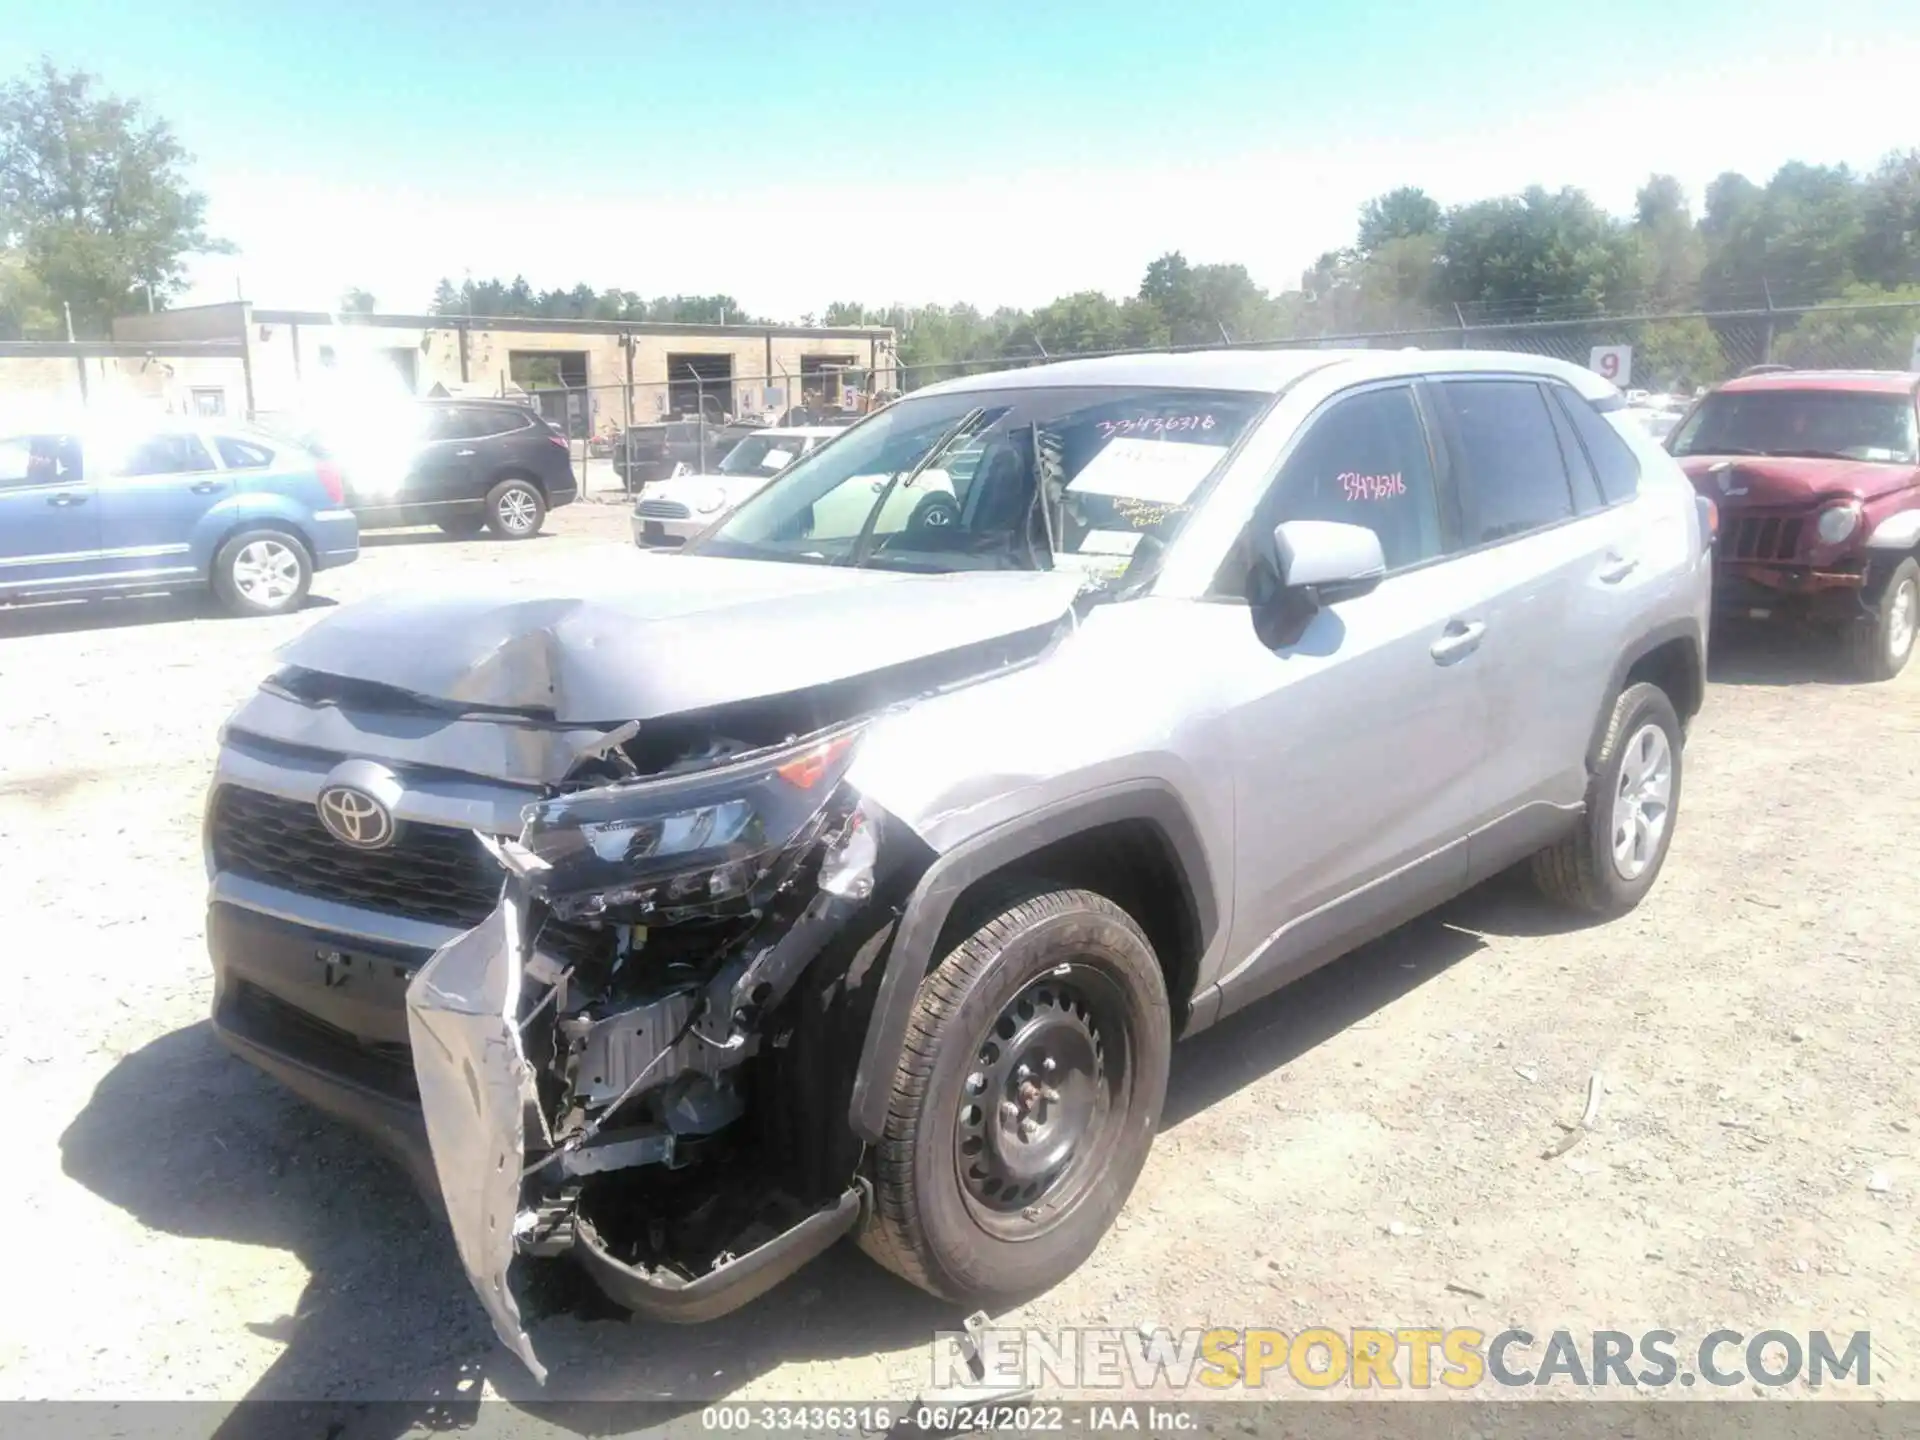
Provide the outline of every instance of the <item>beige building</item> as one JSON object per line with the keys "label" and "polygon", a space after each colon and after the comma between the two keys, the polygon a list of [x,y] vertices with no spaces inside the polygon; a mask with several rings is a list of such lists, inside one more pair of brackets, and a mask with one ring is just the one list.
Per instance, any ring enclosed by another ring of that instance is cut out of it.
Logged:
{"label": "beige building", "polygon": [[[223,414],[268,414],[299,409],[314,392],[345,377],[379,377],[380,383],[414,395],[533,393],[553,419],[571,418],[575,433],[593,433],[679,414],[767,415],[798,405],[832,409],[897,386],[895,336],[888,328],[709,325],[377,314],[348,316],[255,307],[248,301],[124,316],[114,322],[115,350],[182,345],[236,347],[238,395],[229,395]],[[174,386],[192,392],[201,388],[190,377]]]}

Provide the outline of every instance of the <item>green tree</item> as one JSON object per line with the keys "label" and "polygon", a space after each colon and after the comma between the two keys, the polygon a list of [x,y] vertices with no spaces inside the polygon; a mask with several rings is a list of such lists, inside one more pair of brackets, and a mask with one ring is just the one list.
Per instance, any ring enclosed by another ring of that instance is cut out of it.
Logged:
{"label": "green tree", "polygon": [[1920,283],[1894,288],[1854,285],[1835,298],[1841,303],[1805,314],[1775,343],[1775,358],[1789,364],[1817,367],[1908,369],[1916,339],[1920,337]]}
{"label": "green tree", "polygon": [[64,339],[64,319],[23,256],[15,250],[0,251],[0,340],[43,339]]}
{"label": "green tree", "polygon": [[1567,188],[1552,192],[1536,185],[1521,194],[1476,202],[1450,211],[1438,254],[1441,298],[1467,310],[1470,321],[1518,320],[1598,314],[1632,296],[1639,288],[1641,253],[1633,237],[1580,190]]}
{"label": "green tree", "polygon": [[1862,208],[1862,233],[1854,269],[1865,282],[1885,287],[1920,283],[1920,148],[1888,156],[1866,182]]}
{"label": "green tree", "polygon": [[1697,303],[1699,282],[1704,262],[1703,242],[1689,209],[1686,195],[1678,180],[1669,175],[1653,175],[1637,194],[1633,232],[1640,246],[1643,294],[1633,308],[1648,310],[1678,310]]}
{"label": "green tree", "polygon": [[364,289],[357,287],[351,287],[342,293],[337,306],[339,314],[372,314],[378,305],[375,296]]}
{"label": "green tree", "polygon": [[1649,322],[1632,337],[1634,385],[1645,388],[1684,389],[1716,383],[1727,377],[1730,367],[1712,327],[1702,318],[1689,318]]}
{"label": "green tree", "polygon": [[1137,298],[1158,312],[1166,326],[1166,342],[1176,345],[1203,345],[1271,337],[1275,311],[1270,296],[1253,281],[1242,264],[1192,264],[1179,252],[1170,252],[1148,264]]}
{"label": "green tree", "polygon": [[97,77],[82,71],[63,72],[45,58],[35,72],[0,87],[0,245],[19,252],[48,295],[71,306],[76,332],[105,336],[115,314],[164,302],[183,287],[188,256],[232,250],[206,233],[204,196],[189,187],[184,174],[190,159],[165,122],[148,116],[141,104],[99,91]]}
{"label": "green tree", "polygon": [[1757,195],[1740,177],[1721,177],[1713,186],[1728,182],[1718,195],[1709,187],[1707,223],[1702,226],[1711,243],[1700,290],[1708,308],[1735,309],[1814,303],[1840,294],[1853,280],[1852,262],[1864,235],[1864,188],[1846,167],[1815,166],[1795,161],[1782,166]]}
{"label": "green tree", "polygon": [[1443,228],[1445,216],[1441,206],[1418,187],[1401,187],[1369,201],[1362,208],[1356,247],[1362,256],[1370,255],[1395,240],[1436,235]]}

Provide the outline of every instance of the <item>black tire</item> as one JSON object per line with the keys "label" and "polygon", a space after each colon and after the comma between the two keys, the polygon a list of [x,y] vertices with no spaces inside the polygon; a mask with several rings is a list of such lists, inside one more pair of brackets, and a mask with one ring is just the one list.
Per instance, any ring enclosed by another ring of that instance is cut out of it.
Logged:
{"label": "black tire", "polygon": [[958,527],[961,517],[960,508],[953,497],[941,492],[932,492],[922,497],[908,518],[905,530],[910,533],[921,532],[930,530],[945,533]]}
{"label": "black tire", "polygon": [[304,542],[284,529],[262,528],[242,532],[226,541],[217,552],[212,566],[211,587],[219,604],[231,614],[245,617],[283,614],[298,609],[309,593],[313,570],[311,556]]}
{"label": "black tire", "polygon": [[528,540],[539,533],[547,512],[545,497],[534,482],[518,475],[500,480],[489,492],[486,501],[486,526],[499,538],[509,540]]}
{"label": "black tire", "polygon": [[438,528],[450,536],[465,537],[479,534],[486,528],[488,521],[486,515],[475,514],[461,516],[436,522]]}
{"label": "black tire", "polygon": [[[1874,614],[1848,625],[1842,635],[1849,670],[1859,679],[1871,682],[1890,680],[1901,674],[1915,650],[1915,618],[1920,615],[1920,563],[1910,556],[1900,561],[1891,571],[1874,604]],[[1897,622],[1903,603],[1905,607],[1904,627]],[[1895,632],[1903,627],[1905,639]]]}
{"label": "black tire", "polygon": [[[1539,889],[1551,900],[1582,913],[1611,919],[1635,908],[1653,886],[1668,854],[1679,813],[1683,773],[1682,727],[1668,695],[1655,685],[1639,683],[1627,687],[1616,700],[1587,792],[1585,814],[1574,832],[1531,857],[1531,873]],[[1669,779],[1663,822],[1642,867],[1629,876],[1616,861],[1616,799],[1623,790],[1623,776],[1649,728],[1657,728],[1665,740]]]}
{"label": "black tire", "polygon": [[[887,1269],[934,1295],[970,1305],[995,1306],[1046,1289],[1073,1272],[1093,1251],[1128,1197],[1148,1154],[1164,1100],[1172,1037],[1164,976],[1148,940],[1121,907],[1090,891],[1052,890],[1013,899],[946,955],[922,982],[893,1084],[884,1138],[868,1157],[875,1201],[859,1236],[862,1249]],[[1003,1172],[1003,1153],[1040,1170],[988,1197],[982,1163]],[[1036,1127],[1030,1147],[1020,1120],[1009,1118],[1010,1095],[1020,1095]],[[1064,1161],[1047,1162],[1045,1150],[1077,1132],[1083,1136]]]}

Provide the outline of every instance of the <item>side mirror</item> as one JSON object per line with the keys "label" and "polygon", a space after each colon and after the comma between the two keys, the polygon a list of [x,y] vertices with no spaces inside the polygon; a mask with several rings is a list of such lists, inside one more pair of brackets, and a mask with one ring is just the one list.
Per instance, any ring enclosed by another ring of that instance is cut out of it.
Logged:
{"label": "side mirror", "polygon": [[1270,552],[1257,570],[1251,596],[1256,634],[1268,648],[1279,649],[1296,644],[1326,602],[1367,592],[1385,573],[1386,565],[1377,534],[1368,527],[1343,523],[1301,520],[1280,523],[1272,532]]}
{"label": "side mirror", "polygon": [[1386,565],[1377,534],[1369,527],[1335,522],[1299,520],[1281,523],[1273,531],[1275,575],[1283,589],[1353,592],[1356,587],[1365,587],[1385,575]]}

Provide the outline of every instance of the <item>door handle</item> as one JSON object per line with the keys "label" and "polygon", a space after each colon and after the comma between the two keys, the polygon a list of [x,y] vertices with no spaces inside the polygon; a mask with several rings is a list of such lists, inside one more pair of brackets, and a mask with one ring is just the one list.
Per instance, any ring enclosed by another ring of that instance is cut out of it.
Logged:
{"label": "door handle", "polygon": [[62,492],[49,497],[47,501],[49,505],[62,508],[80,505],[86,503],[88,497],[83,494],[75,494],[68,492]]}
{"label": "door handle", "polygon": [[1436,664],[1447,665],[1464,658],[1477,650],[1485,633],[1486,625],[1479,621],[1465,622],[1457,620],[1448,623],[1440,638],[1431,645],[1430,653]]}
{"label": "door handle", "polygon": [[211,493],[221,488],[224,482],[213,480],[205,480],[194,483],[189,487],[192,493],[201,494]]}
{"label": "door handle", "polygon": [[455,452],[456,458],[465,458],[474,456],[477,452],[472,449],[462,449]]}
{"label": "door handle", "polygon": [[1624,557],[1615,553],[1610,553],[1606,558],[1599,573],[1599,580],[1605,584],[1616,584],[1623,580],[1635,570],[1639,563],[1637,559]]}

